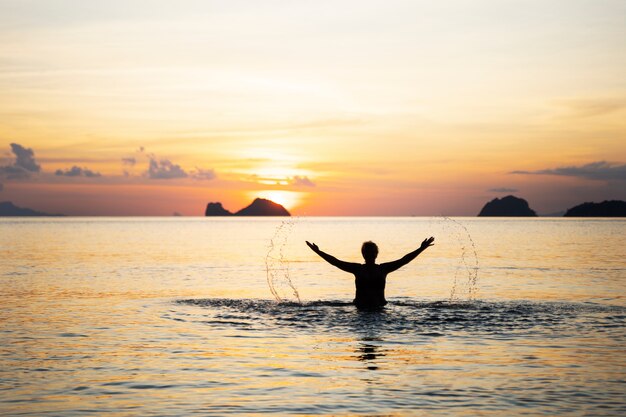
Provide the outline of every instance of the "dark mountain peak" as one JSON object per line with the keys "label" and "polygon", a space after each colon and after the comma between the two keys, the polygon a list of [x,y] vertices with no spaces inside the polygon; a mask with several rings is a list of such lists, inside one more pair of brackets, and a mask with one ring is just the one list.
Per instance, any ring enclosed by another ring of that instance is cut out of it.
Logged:
{"label": "dark mountain peak", "polygon": [[207,206],[205,212],[205,216],[229,216],[233,214],[229,211],[223,208],[222,204],[219,202],[210,202]]}
{"label": "dark mountain peak", "polygon": [[272,201],[267,199],[260,198],[256,198],[250,205],[238,211],[235,215],[242,216],[290,216],[290,214],[283,206]]}
{"label": "dark mountain peak", "polygon": [[58,214],[50,214],[41,212],[27,208],[24,208],[16,206],[10,201],[6,201],[4,202],[0,202],[0,216],[27,216],[31,217],[36,216],[63,216]]}
{"label": "dark mountain peak", "polygon": [[615,200],[607,201],[609,200],[599,203],[587,202],[568,209],[564,216],[567,217],[626,217],[626,201]]}
{"label": "dark mountain peak", "polygon": [[516,197],[512,195],[509,195],[502,198],[496,198],[485,204],[485,205],[477,216],[496,216],[519,217],[536,217],[537,215],[534,210],[530,209],[528,202],[521,198]]}

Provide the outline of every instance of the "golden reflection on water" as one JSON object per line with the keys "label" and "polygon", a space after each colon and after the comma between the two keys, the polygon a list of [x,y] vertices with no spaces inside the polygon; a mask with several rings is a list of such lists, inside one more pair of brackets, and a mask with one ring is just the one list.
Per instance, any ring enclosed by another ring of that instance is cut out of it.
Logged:
{"label": "golden reflection on water", "polygon": [[[624,282],[623,248],[624,223],[531,222],[522,224],[467,222],[480,254],[480,298],[504,300],[486,308],[393,305],[394,300],[448,300],[461,242],[438,219],[358,220],[336,224],[333,219],[315,219],[296,223],[284,249],[292,279],[305,300],[351,300],[353,280],[321,263],[302,243],[305,236],[347,260],[358,260],[358,244],[367,235],[378,241],[387,260],[412,248],[420,237],[435,229],[438,244],[408,268],[390,277],[388,293],[392,303],[384,313],[362,314],[347,306],[310,307],[312,313],[296,308],[275,310],[262,304],[200,305],[175,303],[180,299],[223,298],[228,300],[269,299],[263,261],[269,239],[280,220],[227,221],[198,219],[133,221],[65,219],[54,222],[0,223],[0,272],[3,294],[0,322],[4,341],[0,347],[0,411],[5,414],[80,414],[80,410],[97,410],[115,415],[162,413],[177,415],[198,411],[210,414],[269,412],[281,414],[413,414],[418,406],[429,414],[484,415],[530,412],[567,413],[588,404],[623,404],[623,381],[626,358],[623,354],[624,310],[585,310],[578,304],[552,312],[547,300],[623,306]],[[467,296],[465,274],[458,275],[459,297]],[[527,299],[521,310],[505,302]],[[605,243],[602,248],[592,245],[599,240]]]}

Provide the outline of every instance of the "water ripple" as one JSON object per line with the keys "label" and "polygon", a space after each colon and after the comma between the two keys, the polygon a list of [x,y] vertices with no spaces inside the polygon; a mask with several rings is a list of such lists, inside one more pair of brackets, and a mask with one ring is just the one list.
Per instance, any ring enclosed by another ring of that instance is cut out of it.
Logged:
{"label": "water ripple", "polygon": [[610,306],[587,303],[512,301],[491,302],[487,301],[457,302],[425,302],[406,299],[392,300],[382,311],[358,311],[351,303],[343,301],[321,301],[301,303],[278,303],[273,301],[248,299],[216,299],[188,299],[176,301],[178,305],[202,307],[193,315],[186,310],[170,317],[174,320],[195,321],[212,326],[232,326],[242,329],[254,330],[272,327],[306,329],[311,331],[332,332],[359,332],[373,329],[384,334],[411,333],[428,336],[453,335],[467,332],[495,336],[531,337],[557,333],[564,335],[571,332],[577,335],[586,329],[594,332],[615,330],[619,331],[624,328],[626,307]]}

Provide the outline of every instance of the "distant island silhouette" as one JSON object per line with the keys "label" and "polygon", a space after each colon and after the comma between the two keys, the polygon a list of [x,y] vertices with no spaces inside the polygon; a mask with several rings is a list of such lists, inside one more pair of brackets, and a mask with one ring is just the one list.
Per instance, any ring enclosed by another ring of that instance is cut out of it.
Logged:
{"label": "distant island silhouette", "polygon": [[608,200],[600,203],[588,202],[578,205],[567,210],[563,217],[626,217],[626,201],[614,200],[608,201]]}
{"label": "distant island silhouette", "polygon": [[[257,197],[250,205],[234,213],[225,209],[220,202],[209,202],[206,208],[204,216],[292,216],[282,205],[269,200]],[[587,202],[573,207],[564,212],[559,212],[542,216],[557,217],[626,217],[626,201],[616,200],[599,202]],[[496,216],[519,217],[537,217],[536,212],[530,208],[528,202],[523,199],[511,195],[501,198],[496,198],[486,203],[478,215],[482,217]],[[53,214],[17,206],[9,201],[0,202],[0,217],[63,217],[65,214]],[[181,214],[174,212],[175,216]]]}
{"label": "distant island silhouette", "polygon": [[281,205],[269,200],[261,198],[256,198],[250,205],[234,213],[231,212],[225,209],[220,202],[209,202],[205,211],[205,216],[290,216],[290,213]]}
{"label": "distant island silhouette", "polygon": [[485,205],[477,216],[495,216],[518,217],[537,217],[536,212],[530,208],[528,202],[523,199],[510,195],[499,199],[501,198],[496,198],[485,204]]}
{"label": "distant island silhouette", "polygon": [[0,202],[0,216],[11,217],[16,216],[33,217],[40,216],[38,217],[49,216],[55,216],[53,217],[64,216],[61,214],[52,214],[41,212],[27,208],[18,207],[8,200],[4,202]]}

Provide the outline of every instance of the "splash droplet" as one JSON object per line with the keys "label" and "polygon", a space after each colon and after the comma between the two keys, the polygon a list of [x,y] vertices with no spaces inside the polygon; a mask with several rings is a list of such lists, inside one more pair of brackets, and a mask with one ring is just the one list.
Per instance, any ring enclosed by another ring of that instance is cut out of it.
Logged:
{"label": "splash droplet", "polygon": [[288,297],[282,292],[281,287],[286,287],[296,300],[301,303],[299,292],[291,280],[289,272],[289,262],[284,253],[291,232],[296,222],[293,217],[288,220],[282,221],[275,231],[269,243],[269,248],[265,258],[266,276],[267,282],[271,293],[278,302],[288,301]]}

